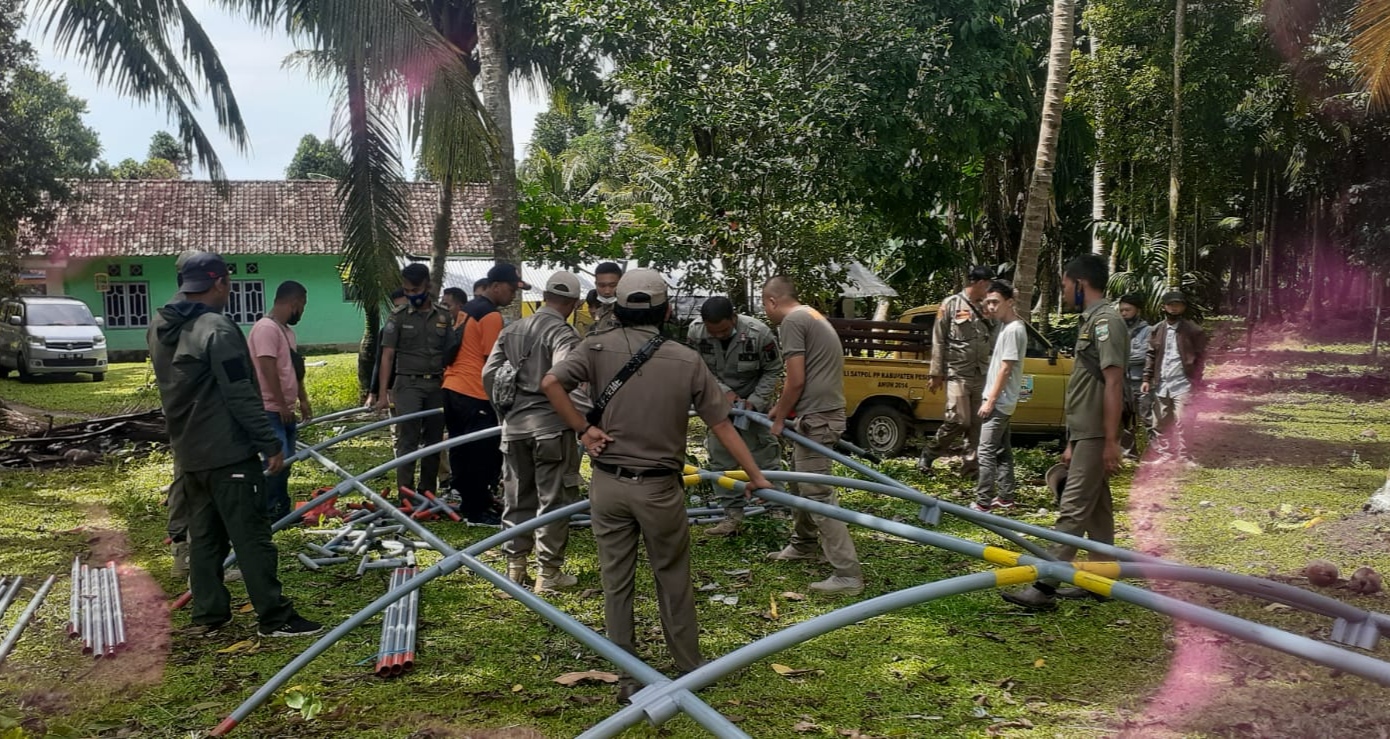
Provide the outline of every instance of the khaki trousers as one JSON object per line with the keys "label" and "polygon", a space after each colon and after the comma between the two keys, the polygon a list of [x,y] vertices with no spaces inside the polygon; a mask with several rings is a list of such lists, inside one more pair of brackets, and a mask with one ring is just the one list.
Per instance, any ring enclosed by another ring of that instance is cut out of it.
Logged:
{"label": "khaki trousers", "polygon": [[[781,452],[780,446],[767,427],[751,422],[749,428],[739,430],[740,436],[748,447],[756,464],[763,471],[782,469]],[[709,469],[716,471],[726,471],[738,469],[738,464],[713,434],[707,434],[705,444],[709,457]],[[712,503],[725,509],[746,507],[747,500],[744,495],[717,485],[713,485]]]}
{"label": "khaki trousers", "polygon": [[[1087,538],[1106,544],[1114,544],[1114,525],[1113,502],[1103,457],[1105,442],[1104,437],[1071,441],[1072,453],[1067,477],[1058,508],[1058,517],[1054,529],[1060,532]],[[1077,548],[1059,544],[1051,547],[1050,552],[1060,560],[1072,561],[1077,553]]]}
{"label": "khaki trousers", "polygon": [[977,454],[981,423],[977,416],[982,401],[984,378],[951,378],[946,381],[946,402],[943,421],[933,438],[926,445],[922,457],[927,460],[946,455],[957,438],[964,436],[966,441],[962,469],[968,473],[977,467]]}
{"label": "khaki trousers", "polygon": [[[791,544],[798,552],[813,553],[818,540],[824,555],[834,569],[836,576],[862,578],[862,570],[846,523],[817,514],[812,514],[798,509],[794,512]],[[796,420],[796,432],[827,447],[833,447],[843,434],[846,426],[844,410],[798,416]],[[793,453],[794,471],[829,475],[831,471],[831,459],[797,444]],[[794,490],[800,497],[831,505],[838,505],[836,488],[826,485],[797,483]]]}
{"label": "khaki trousers", "polygon": [[[502,517],[504,528],[511,528],[579,500],[578,449],[576,434],[568,429],[560,434],[546,439],[522,439],[503,442],[504,464],[503,478],[504,506]],[[508,558],[525,558],[535,549],[538,564],[543,568],[558,568],[563,566],[570,522],[561,520],[506,542],[501,546]]]}
{"label": "khaki trousers", "polygon": [[667,646],[680,672],[690,672],[701,664],[694,593],[690,569],[690,544],[685,493],[678,475],[637,480],[622,479],[595,468],[590,482],[591,524],[596,542],[604,596],[605,630],[609,639],[630,653],[637,654],[633,610],[634,581],[639,538],[644,544],[655,581],[662,628]]}

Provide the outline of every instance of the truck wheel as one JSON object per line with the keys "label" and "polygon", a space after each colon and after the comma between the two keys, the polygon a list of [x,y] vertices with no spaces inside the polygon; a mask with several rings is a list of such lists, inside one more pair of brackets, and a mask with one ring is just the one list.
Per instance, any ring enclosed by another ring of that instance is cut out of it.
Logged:
{"label": "truck wheel", "polygon": [[105,378],[105,373],[99,373],[95,373],[91,374],[93,382],[103,382]]}
{"label": "truck wheel", "polygon": [[22,352],[16,355],[16,362],[18,375],[21,382],[30,382],[33,378],[28,369],[27,361]]}
{"label": "truck wheel", "polygon": [[896,457],[905,446],[909,433],[909,424],[906,415],[891,405],[884,403],[876,403],[856,413],[854,432],[859,445],[883,458]]}

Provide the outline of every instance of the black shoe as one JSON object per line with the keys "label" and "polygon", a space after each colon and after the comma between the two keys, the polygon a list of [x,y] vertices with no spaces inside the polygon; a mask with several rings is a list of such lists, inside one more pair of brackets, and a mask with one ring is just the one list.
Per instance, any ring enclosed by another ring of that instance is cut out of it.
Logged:
{"label": "black shoe", "polygon": [[483,512],[464,517],[464,522],[469,525],[493,528],[501,528],[502,522],[498,516],[490,512]]}
{"label": "black shoe", "polygon": [[1094,600],[1103,602],[1107,599],[1103,596],[1076,586],[1064,586],[1058,587],[1055,591],[1055,597],[1066,599],[1079,600],[1089,598]]}
{"label": "black shoe", "polygon": [[261,628],[257,629],[259,636],[268,638],[275,637],[293,637],[314,635],[321,632],[324,627],[320,624],[296,615],[285,624],[269,632]]}
{"label": "black shoe", "polygon": [[1000,591],[1001,597],[1008,602],[1032,610],[1046,610],[1055,608],[1055,599],[1053,595],[1033,585],[1028,586],[1014,591]]}
{"label": "black shoe", "polygon": [[634,680],[629,679],[625,679],[620,682],[617,690],[616,699],[619,704],[624,705],[630,704],[633,695],[642,689],[642,685]]}

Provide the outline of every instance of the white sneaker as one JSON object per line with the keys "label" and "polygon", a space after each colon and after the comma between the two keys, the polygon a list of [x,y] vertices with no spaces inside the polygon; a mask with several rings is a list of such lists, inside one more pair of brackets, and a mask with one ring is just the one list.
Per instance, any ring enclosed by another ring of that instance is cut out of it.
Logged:
{"label": "white sneaker", "polygon": [[813,583],[809,586],[811,590],[827,594],[844,594],[853,595],[861,593],[865,587],[862,578],[838,576],[831,576],[825,580]]}

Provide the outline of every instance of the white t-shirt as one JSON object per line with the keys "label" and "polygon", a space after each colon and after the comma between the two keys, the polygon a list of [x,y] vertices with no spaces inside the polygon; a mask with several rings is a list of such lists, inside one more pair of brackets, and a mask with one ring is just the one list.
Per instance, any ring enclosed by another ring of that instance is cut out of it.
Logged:
{"label": "white t-shirt", "polygon": [[998,330],[995,347],[991,357],[987,375],[986,398],[993,394],[997,376],[1003,361],[1010,360],[1015,362],[999,394],[994,407],[995,411],[1007,415],[1013,415],[1021,393],[1023,373],[1023,361],[1026,355],[1027,335],[1023,322],[1018,319],[1002,325]]}

